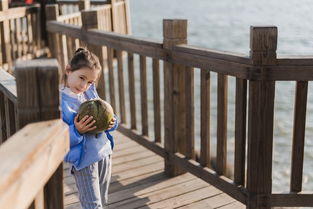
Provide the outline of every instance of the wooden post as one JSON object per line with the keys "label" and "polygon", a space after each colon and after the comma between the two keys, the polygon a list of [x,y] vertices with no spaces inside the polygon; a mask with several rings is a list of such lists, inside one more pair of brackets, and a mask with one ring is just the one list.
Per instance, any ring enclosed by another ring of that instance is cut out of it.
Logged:
{"label": "wooden post", "polygon": [[78,1],[79,11],[85,10],[89,10],[90,8],[90,0],[80,0]]}
{"label": "wooden post", "polygon": [[58,2],[55,0],[45,0],[41,1],[37,1],[40,3],[41,11],[40,16],[40,20],[41,28],[40,26],[41,32],[41,36],[43,43],[44,41],[43,45],[47,45],[48,43],[48,33],[46,29],[47,16],[46,12],[44,12],[46,7],[47,6],[51,4],[55,4]]}
{"label": "wooden post", "polygon": [[[60,40],[61,42],[59,35],[56,33],[49,33],[48,39],[49,43],[49,47],[51,51],[52,57],[57,58],[60,63],[61,61],[61,55]],[[52,21],[53,20],[57,21],[57,20],[59,16],[59,8],[57,4],[50,4],[52,5],[47,5],[45,9],[46,16],[46,20],[48,21]]]}
{"label": "wooden post", "polygon": [[[165,149],[169,154],[173,154],[177,152],[184,154],[186,153],[186,115],[184,114],[186,111],[185,96],[185,66],[164,62],[164,96],[166,99],[164,102],[164,113],[165,141]],[[187,20],[169,20],[163,20],[163,47],[169,51],[177,44],[187,44]],[[171,163],[169,159],[165,159],[165,173],[169,176],[176,176],[185,172],[176,165]]]}
{"label": "wooden post", "polygon": [[[248,149],[247,172],[247,188],[248,192],[247,205],[247,209],[270,209],[269,198],[272,191],[272,167],[273,133],[274,95],[275,97],[275,81],[255,81],[251,80],[249,83],[249,99],[248,122]],[[261,73],[266,73],[266,65],[276,65],[277,27],[251,27],[250,34],[250,55],[253,65],[260,67]]]}
{"label": "wooden post", "polygon": [[[106,99],[105,92],[105,85],[104,80],[105,82],[103,68],[106,64],[105,62],[106,58],[104,57],[106,49],[102,46],[88,45],[89,50],[95,54],[99,57],[99,60],[102,66],[101,70],[100,77],[97,84],[97,91],[101,99]],[[101,26],[101,16],[99,12],[98,13],[99,10],[85,10],[81,12],[82,20],[82,29],[86,31],[90,30],[91,29],[99,29]]]}
{"label": "wooden post", "polygon": [[[60,118],[59,103],[59,65],[55,59],[39,59],[41,60],[23,61],[16,62],[16,77],[17,99],[17,108],[19,124],[19,129],[32,122],[41,121]],[[63,209],[63,164],[61,164],[54,174],[51,177],[44,189],[45,207],[47,209]]]}
{"label": "wooden post", "polygon": [[[0,23],[0,27],[1,45],[1,49],[2,59],[2,63],[8,63],[8,71],[11,72],[12,72],[12,61],[11,52],[10,35],[9,24],[9,20],[5,20],[1,22]],[[3,11],[8,10],[8,0],[1,0],[0,3],[0,11]],[[1,60],[0,61],[1,64]],[[0,58],[1,59],[1,56]]]}

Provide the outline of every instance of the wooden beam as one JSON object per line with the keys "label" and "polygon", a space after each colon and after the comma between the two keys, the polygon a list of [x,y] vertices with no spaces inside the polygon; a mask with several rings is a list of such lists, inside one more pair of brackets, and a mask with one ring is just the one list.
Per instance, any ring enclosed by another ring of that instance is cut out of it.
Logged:
{"label": "wooden beam", "polygon": [[[273,135],[274,96],[275,94],[275,81],[249,81],[249,101],[248,124],[248,150],[247,173],[247,188],[248,192],[247,209],[270,209],[270,205],[268,202],[262,206],[258,205],[258,200],[257,198],[259,194],[271,194],[272,190],[272,169]],[[251,27],[250,35],[251,51],[250,51],[253,64],[258,65],[272,65],[276,63],[277,27]]]}
{"label": "wooden beam", "polygon": [[55,120],[31,124],[19,131],[3,144],[0,147],[0,158],[5,159],[0,165],[0,208],[8,208],[23,209],[30,205],[37,194],[54,172],[63,160],[63,158],[69,149],[68,128],[61,119]]}
{"label": "wooden beam", "polygon": [[[186,96],[185,73],[185,67],[180,65],[173,64],[169,62],[164,62],[164,98],[167,98],[164,101],[164,123],[165,129],[164,148],[169,153],[173,153],[178,152],[186,154],[186,117],[184,113],[186,112],[185,100]],[[169,20],[163,20],[163,45],[164,49],[171,51],[174,46],[178,44],[187,44],[187,20]],[[176,176],[186,172],[165,158],[165,173],[169,176]]]}

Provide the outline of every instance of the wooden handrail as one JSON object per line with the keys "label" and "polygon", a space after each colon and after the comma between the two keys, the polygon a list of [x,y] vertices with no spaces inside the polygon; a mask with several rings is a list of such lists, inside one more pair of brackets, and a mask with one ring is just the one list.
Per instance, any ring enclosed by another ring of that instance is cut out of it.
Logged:
{"label": "wooden handrail", "polygon": [[6,159],[2,161],[0,165],[0,208],[7,208],[22,209],[28,207],[36,196],[40,189],[44,186],[63,160],[63,156],[69,151],[68,128],[61,119],[47,121],[29,124],[15,134],[8,140],[0,146],[0,159]]}
{"label": "wooden handrail", "polygon": [[36,4],[36,5],[24,7],[19,7],[13,8],[7,9],[9,10],[0,11],[0,22],[5,21],[3,20],[7,20],[14,19],[24,17],[28,14],[37,12],[40,7],[40,5]]}
{"label": "wooden handrail", "polygon": [[196,47],[188,45],[179,45],[168,51],[162,48],[162,42],[140,38],[128,35],[119,34],[112,32],[107,32],[96,29],[93,29],[86,32],[82,31],[80,26],[57,22],[58,21],[49,21],[47,24],[47,30],[50,32],[63,34],[70,37],[77,38],[87,43],[91,44],[107,46],[119,50],[123,50],[132,53],[136,53],[141,55],[163,60],[169,62],[186,65],[192,67],[196,67],[206,69],[210,69],[211,71],[233,76],[243,79],[252,80],[313,80],[313,58],[289,58],[285,57],[277,60],[277,65],[270,65],[266,66],[267,70],[263,71],[263,67],[257,65],[253,65],[250,59],[240,54],[226,52]]}

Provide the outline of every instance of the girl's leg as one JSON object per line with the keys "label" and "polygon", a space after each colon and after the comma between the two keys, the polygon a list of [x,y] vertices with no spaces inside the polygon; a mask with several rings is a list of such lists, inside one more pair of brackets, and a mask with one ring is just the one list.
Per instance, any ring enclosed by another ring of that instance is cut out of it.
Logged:
{"label": "girl's leg", "polygon": [[91,165],[78,171],[74,169],[73,168],[73,173],[76,183],[79,195],[79,198],[83,209],[102,209],[102,206],[100,192],[98,170],[98,163],[95,163]]}
{"label": "girl's leg", "polygon": [[108,194],[109,186],[111,178],[111,163],[112,165],[111,155],[109,155],[102,160],[98,162],[99,176],[100,191],[101,195],[102,204],[104,207],[105,209],[105,206],[108,202]]}

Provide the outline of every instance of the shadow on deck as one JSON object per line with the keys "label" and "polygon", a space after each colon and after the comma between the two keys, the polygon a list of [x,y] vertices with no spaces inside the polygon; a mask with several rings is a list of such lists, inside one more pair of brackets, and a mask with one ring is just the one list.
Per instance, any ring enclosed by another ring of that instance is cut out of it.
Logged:
{"label": "shadow on deck", "polygon": [[[172,178],[165,177],[164,171],[164,163],[162,158],[133,141],[119,132],[115,132],[116,145],[113,156],[112,178],[109,193],[109,208],[122,209],[145,208],[207,208],[235,209],[245,208],[244,205],[233,199],[221,191],[198,178],[188,173]],[[73,177],[70,174],[68,164],[64,169],[65,209],[81,209],[76,188]]]}

